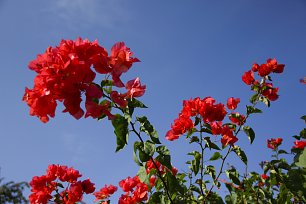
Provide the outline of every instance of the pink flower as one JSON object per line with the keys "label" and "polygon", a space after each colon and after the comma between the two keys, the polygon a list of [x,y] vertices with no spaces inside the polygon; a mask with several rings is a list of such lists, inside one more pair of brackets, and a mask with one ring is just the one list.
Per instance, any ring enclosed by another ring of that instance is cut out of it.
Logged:
{"label": "pink flower", "polygon": [[140,97],[144,94],[146,89],[146,85],[141,85],[140,79],[137,77],[136,79],[128,81],[125,86],[128,91],[127,94],[126,92],[128,98],[139,97]]}

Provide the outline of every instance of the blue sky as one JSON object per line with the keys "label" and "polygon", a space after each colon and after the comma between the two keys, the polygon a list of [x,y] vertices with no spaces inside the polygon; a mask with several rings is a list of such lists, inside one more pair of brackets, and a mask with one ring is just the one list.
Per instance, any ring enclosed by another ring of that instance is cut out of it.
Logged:
{"label": "blue sky", "polygon": [[[306,75],[306,2],[302,0],[291,1],[279,0],[266,1],[262,0],[250,1],[238,0],[228,1],[180,0],[176,1],[72,0],[57,0],[49,1],[29,0],[25,1],[9,0],[0,0],[0,37],[1,69],[0,82],[1,92],[0,139],[1,143],[0,154],[1,175],[8,181],[30,181],[33,176],[43,174],[48,164],[52,163],[73,166],[81,172],[84,178],[90,177],[98,189],[105,184],[117,184],[121,179],[137,174],[137,165],[132,162],[132,145],[115,155],[115,137],[109,121],[98,122],[91,119],[76,120],[68,114],[61,113],[62,106],[58,106],[56,117],[46,124],[41,123],[37,118],[29,116],[29,108],[21,101],[25,86],[32,87],[35,74],[27,68],[28,62],[35,59],[36,55],[43,52],[50,45],[55,46],[63,39],[76,39],[78,36],[92,40],[98,39],[101,45],[109,50],[114,43],[123,40],[141,62],[134,65],[124,79],[130,79],[139,76],[142,82],[148,86],[142,101],[150,108],[137,113],[147,115],[158,131],[162,141],[170,148],[173,156],[173,163],[180,171],[185,169],[186,154],[191,148],[183,138],[174,142],[169,142],[164,139],[164,135],[182,108],[182,100],[197,96],[201,97],[212,96],[222,103],[232,96],[241,98],[240,111],[243,112],[251,93],[241,80],[241,76],[255,62],[264,63],[266,59],[271,57],[286,65],[284,73],[274,77],[274,84],[280,88],[280,98],[268,109],[264,108],[264,114],[251,117],[250,122],[257,135],[254,145],[250,146],[242,133],[239,142],[249,154],[250,168],[257,168],[260,161],[266,159],[270,152],[266,147],[266,139],[273,137],[284,137],[284,147],[289,148],[293,145],[292,135],[296,134],[305,126],[299,117],[305,114],[306,87],[299,83],[299,79]],[[230,164],[242,165],[234,156]],[[92,198],[85,198],[90,203]]]}

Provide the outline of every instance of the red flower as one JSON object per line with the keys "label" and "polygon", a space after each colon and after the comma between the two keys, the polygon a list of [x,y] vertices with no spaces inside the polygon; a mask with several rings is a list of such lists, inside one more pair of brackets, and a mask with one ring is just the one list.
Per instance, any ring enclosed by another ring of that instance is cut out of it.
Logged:
{"label": "red flower", "polygon": [[215,100],[214,99],[210,97],[207,97],[200,101],[199,108],[199,112],[198,112],[202,117],[204,122],[222,121],[226,115],[227,114],[225,106],[221,103],[217,104],[213,104],[215,103]]}
{"label": "red flower", "polygon": [[171,131],[167,133],[166,138],[169,138],[170,141],[172,137],[172,140],[178,138],[178,137],[194,127],[193,124],[192,120],[188,117],[184,116],[186,115],[181,115],[179,118],[175,119],[173,124],[171,125],[172,133]]}
{"label": "red flower", "polygon": [[211,122],[210,126],[211,125],[212,134],[214,135],[218,135],[222,133],[222,122],[220,121],[213,121],[215,122]]}
{"label": "red flower", "polygon": [[96,185],[89,180],[91,179],[87,179],[83,181],[82,182],[82,187],[83,191],[87,194],[90,194],[94,192],[95,190],[95,186],[93,185]]}
{"label": "red flower", "polygon": [[238,125],[243,125],[245,122],[245,116],[241,114],[237,113],[231,113],[229,117],[230,120],[234,123]]}
{"label": "red flower", "polygon": [[241,99],[232,97],[227,100],[227,105],[228,109],[235,110],[236,109],[238,104],[240,101],[240,100]]}
{"label": "red flower", "polygon": [[33,193],[29,196],[29,200],[31,204],[47,204],[48,202],[52,197],[49,193],[42,191],[38,191],[40,192]]}
{"label": "red flower", "polygon": [[139,203],[148,199],[148,186],[145,184],[141,182],[139,182],[136,187],[134,191],[133,192],[133,197],[136,202]]}
{"label": "red flower", "polygon": [[110,95],[111,98],[113,102],[120,106],[122,108],[127,108],[125,107],[129,104],[128,103],[123,94],[121,94],[116,91],[112,91]]}
{"label": "red flower", "polygon": [[93,118],[98,118],[104,115],[108,116],[109,121],[110,120],[114,119],[115,116],[110,113],[110,107],[109,109],[110,103],[108,101],[101,105],[96,103],[97,102],[92,101],[88,101],[85,103],[86,111],[85,118],[91,116]]}
{"label": "red flower", "polygon": [[215,101],[212,97],[207,97],[203,99],[197,98],[183,101],[183,108],[178,118],[174,120],[174,122],[171,126],[171,130],[167,132],[166,137],[166,139],[171,140],[171,141],[177,139],[178,137],[194,127],[193,121],[192,121],[190,117],[198,115],[198,117],[201,116],[204,122],[207,123],[211,123],[215,121],[222,121],[227,113],[224,104],[218,103],[220,104],[215,104],[214,105]]}
{"label": "red flower", "polygon": [[261,178],[265,180],[269,178],[269,176],[265,174],[263,174],[262,173]]}
{"label": "red flower", "polygon": [[306,77],[305,77],[301,79],[300,78],[300,83],[305,84],[306,84]]}
{"label": "red flower", "polygon": [[252,67],[252,71],[255,72],[257,72],[258,71],[260,66],[256,63],[254,63]]}
{"label": "red flower", "polygon": [[138,183],[140,182],[138,178],[138,176],[136,176],[132,178],[130,177],[125,178],[127,179],[121,180],[119,183],[119,185],[125,193],[126,192],[132,191],[132,190],[137,184]]}
{"label": "red flower", "polygon": [[291,148],[295,148],[303,150],[306,146],[306,141],[300,141],[296,140],[294,143],[294,146]]}
{"label": "red flower", "polygon": [[94,58],[98,56],[103,56],[107,54],[103,48],[99,46],[97,42],[92,42],[79,38],[74,41],[70,40],[62,40],[59,46],[54,48],[50,47],[29,64],[29,68],[37,73],[34,82],[34,88],[31,90],[27,88],[23,99],[30,107],[30,114],[38,116],[42,122],[47,122],[49,118],[54,116],[56,105],[56,101],[63,101],[65,108],[64,112],[68,112],[77,119],[81,118],[85,112],[80,108],[81,96],[81,92],[84,91],[84,85],[91,84],[94,79],[96,74],[91,69],[91,67],[95,62]]}
{"label": "red flower", "polygon": [[156,176],[152,175],[149,180],[150,181],[150,185],[151,187],[155,186],[156,178]]}
{"label": "red flower", "polygon": [[96,198],[95,202],[96,201],[101,200],[111,197],[109,196],[113,194],[117,191],[118,188],[116,186],[110,185],[109,186],[105,185],[104,187],[99,190],[99,191],[94,193],[94,195]]}
{"label": "red flower", "polygon": [[234,130],[231,130],[228,126],[224,126],[223,129],[222,133],[222,137],[221,142],[223,147],[227,146],[228,144],[232,145],[238,141],[238,138],[234,136],[233,131]]}
{"label": "red flower", "polygon": [[152,160],[148,160],[146,163],[146,173],[149,174],[151,170],[152,169],[156,169],[156,167],[157,165],[157,169],[160,171],[162,171],[163,168],[162,167],[161,163],[156,160],[154,160],[154,164]]}
{"label": "red flower", "polygon": [[113,81],[114,85],[118,87],[124,87],[124,85],[120,79],[120,76],[124,73],[128,71],[134,62],[138,62],[140,61],[136,58],[130,57],[134,54],[130,51],[130,48],[126,47],[125,43],[123,42],[118,42],[112,47],[111,52],[110,61],[109,63],[112,68],[111,75],[112,73]]}
{"label": "red flower", "polygon": [[140,203],[148,199],[148,186],[144,183],[143,183],[139,180],[138,176],[133,177],[135,178],[131,178],[129,177],[119,182],[120,187],[126,192],[126,194],[121,196],[118,203],[121,204],[133,204]]}
{"label": "red flower", "polygon": [[27,88],[25,89],[25,93],[23,97],[23,101],[27,102],[27,103],[30,107],[30,115],[39,117],[40,120],[45,123],[49,121],[49,117],[54,117],[55,115],[55,111],[57,104],[56,102],[50,94],[50,92],[42,87],[43,88],[37,87],[36,86],[33,90]]}
{"label": "red flower", "polygon": [[139,97],[140,97],[144,94],[146,89],[146,85],[141,85],[140,80],[138,77],[136,79],[128,81],[125,86],[128,91],[126,94],[128,98]]}
{"label": "red flower", "polygon": [[254,76],[254,72],[253,74],[252,70],[245,72],[242,77],[243,82],[248,85],[250,85],[255,81]]}
{"label": "red flower", "polygon": [[82,200],[83,192],[82,187],[82,183],[79,181],[80,182],[72,183],[70,186],[69,190],[67,192],[68,198],[66,197],[64,197],[64,201],[67,201],[64,203],[71,204],[75,204],[77,202]]}
{"label": "red flower", "polygon": [[178,139],[180,135],[174,134],[174,131],[173,130],[169,130],[166,134],[165,137],[167,140],[172,141]]}
{"label": "red flower", "polygon": [[267,65],[267,64],[264,64],[260,65],[258,72],[258,75],[262,77],[269,75],[273,70],[273,67]]}
{"label": "red flower", "polygon": [[269,100],[274,101],[278,99],[278,97],[279,97],[277,93],[279,89],[277,88],[273,88],[273,84],[271,83],[267,83],[263,84],[263,89],[264,89],[262,93],[262,95],[268,98]]}
{"label": "red flower", "polygon": [[271,67],[273,72],[276,73],[282,73],[284,69],[285,65],[283,64],[278,64],[276,59],[275,58],[273,59],[267,59],[267,66]]}
{"label": "red flower", "polygon": [[270,139],[268,139],[267,142],[267,147],[271,149],[276,150],[276,148],[280,145],[281,145],[283,139],[281,138],[276,138],[278,139],[272,138]]}

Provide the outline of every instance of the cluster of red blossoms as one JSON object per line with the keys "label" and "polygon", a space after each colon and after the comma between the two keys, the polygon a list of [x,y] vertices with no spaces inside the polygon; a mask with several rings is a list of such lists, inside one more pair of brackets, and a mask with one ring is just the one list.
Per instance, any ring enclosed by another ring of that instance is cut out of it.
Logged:
{"label": "cluster of red blossoms", "polygon": [[[119,185],[124,193],[126,194],[122,194],[120,198],[119,199],[118,204],[133,204],[140,203],[147,200],[148,198],[148,194],[149,190],[155,186],[156,179],[157,179],[156,175],[152,174],[149,180],[150,181],[150,185],[149,185],[145,183],[141,182],[138,176],[131,177],[127,177],[127,178],[120,181]],[[116,192],[118,188],[116,186],[110,185],[109,186],[105,185],[104,187],[99,190],[99,191],[94,193],[96,200],[94,201],[99,201],[99,203],[103,204],[107,204],[109,200],[110,196]],[[166,167],[156,160],[152,161],[153,160],[149,160],[146,164],[146,172],[148,175],[150,174],[152,169],[158,170],[162,176],[163,175],[168,171],[171,172],[174,176],[177,174],[178,170],[174,167],[173,166],[171,171]]]}
{"label": "cluster of red blossoms", "polygon": [[[119,185],[122,189],[122,190],[127,193],[121,195],[119,199],[118,204],[134,204],[139,203],[148,199],[148,186],[144,183],[139,180],[138,176],[132,177],[134,178],[128,177],[120,181]],[[99,201],[99,203],[104,204],[108,204],[110,196],[116,192],[118,188],[116,186],[110,185],[109,186],[105,185],[105,187],[101,188],[100,191],[94,193],[96,200],[94,201]]]}
{"label": "cluster of red blossoms", "polygon": [[[171,126],[171,130],[168,131],[165,138],[171,141],[179,138],[179,136],[194,128],[196,120],[195,122],[190,117],[201,117],[204,123],[209,124],[213,135],[222,135],[221,142],[223,146],[227,146],[228,144],[232,145],[239,140],[234,134],[233,130],[227,125],[222,125],[223,120],[227,114],[225,105],[221,103],[215,104],[215,100],[211,97],[207,97],[203,99],[197,98],[188,100],[183,102],[183,108],[178,117]],[[234,124],[241,125],[245,122],[245,116],[238,113],[232,112],[229,116],[229,118]],[[230,110],[235,110],[240,100],[239,98],[234,98],[232,97],[227,100],[227,108]]]}
{"label": "cluster of red blossoms", "polygon": [[283,140],[282,138],[276,138],[278,139],[272,138],[270,139],[268,139],[267,142],[267,147],[273,150],[276,150],[278,146],[280,146]]}
{"label": "cluster of red blossoms", "polygon": [[[128,71],[134,62],[139,62],[138,58],[133,58],[130,49],[122,42],[117,43],[113,46],[109,56],[105,49],[99,45],[97,41],[90,42],[89,40],[79,38],[74,41],[70,40],[62,40],[59,46],[55,47],[49,47],[44,53],[37,56],[37,58],[29,63],[29,68],[37,73],[37,75],[34,80],[34,85],[33,89],[26,88],[23,100],[30,106],[30,115],[39,117],[42,122],[48,122],[50,116],[54,118],[57,101],[63,102],[65,108],[63,112],[68,112],[77,119],[81,118],[84,114],[83,109],[79,106],[82,100],[81,95],[85,91],[86,99],[85,105],[86,111],[85,117],[89,116],[96,118],[106,114],[111,120],[112,116],[110,112],[110,102],[105,102],[102,104],[96,103],[97,99],[100,99],[103,95],[102,88],[93,83],[97,73],[112,77],[112,85],[119,87],[125,87],[128,92],[121,94],[114,90],[111,94],[111,99],[121,107],[127,106],[126,98],[138,97],[143,95],[146,87],[141,85],[139,79],[137,78],[128,82],[124,85],[120,78],[122,74]],[[92,66],[96,72],[91,69]]]}
{"label": "cluster of red blossoms", "polygon": [[[139,203],[148,199],[148,188],[147,184],[144,183],[139,180],[138,176],[132,177],[134,178],[128,177],[120,181],[119,185],[125,193],[124,195],[123,193],[119,199],[118,204],[134,204]],[[105,185],[105,187],[101,188],[100,191],[94,193],[96,200],[94,201],[99,201],[99,203],[103,204],[107,204],[109,201],[110,196],[115,192],[116,192],[118,188],[116,186],[110,185],[109,186]]]}
{"label": "cluster of red blossoms", "polygon": [[306,146],[306,140],[297,140],[294,142],[294,146],[291,148],[299,149],[303,150]]}
{"label": "cluster of red blossoms", "polygon": [[272,83],[265,83],[266,79],[261,85],[254,77],[254,72],[258,72],[259,77],[264,77],[264,80],[269,74],[274,73],[282,73],[284,69],[285,65],[283,64],[278,64],[276,60],[277,59],[268,59],[266,63],[264,64],[258,65],[257,63],[253,64],[252,69],[248,71],[243,74],[242,79],[247,85],[252,85],[253,87],[257,87],[260,91],[262,95],[268,98],[269,100],[274,101],[278,99],[278,88],[274,88]]}
{"label": "cluster of red blossoms", "polygon": [[[94,184],[88,179],[82,181],[78,181],[78,178],[82,176],[78,171],[72,168],[68,168],[67,166],[56,165],[52,164],[54,165],[49,165],[45,175],[33,177],[30,183],[32,193],[29,198],[31,204],[46,204],[52,199],[58,203],[71,204],[81,201],[84,193],[89,194],[93,193],[95,190]],[[59,187],[64,188],[61,182],[68,182],[69,184],[63,191],[59,192]],[[55,195],[51,195],[54,190],[58,193]]]}
{"label": "cluster of red blossoms", "polygon": [[119,182],[119,185],[125,193],[124,195],[123,193],[119,199],[118,204],[132,204],[141,203],[142,201],[146,201],[148,198],[148,188],[147,184],[144,183],[139,180],[138,176],[134,176],[133,178],[129,177]]}

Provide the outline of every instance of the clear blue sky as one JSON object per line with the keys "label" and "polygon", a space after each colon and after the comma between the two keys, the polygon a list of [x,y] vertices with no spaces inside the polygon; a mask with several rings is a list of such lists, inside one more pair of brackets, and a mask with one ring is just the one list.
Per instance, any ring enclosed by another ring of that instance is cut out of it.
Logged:
{"label": "clear blue sky", "polygon": [[[74,39],[79,36],[93,40],[98,39],[101,44],[109,50],[115,42],[124,41],[142,62],[135,64],[125,79],[130,79],[139,76],[147,86],[147,91],[142,100],[150,108],[140,113],[147,115],[158,131],[162,141],[168,145],[173,155],[173,164],[180,170],[186,169],[184,163],[189,147],[183,138],[174,142],[165,141],[164,136],[181,109],[182,100],[197,96],[201,97],[212,96],[222,103],[232,96],[241,98],[240,112],[247,103],[251,93],[241,80],[241,76],[254,62],[263,63],[268,57],[277,58],[280,63],[286,64],[285,71],[282,75],[274,77],[275,86],[280,87],[280,99],[269,109],[264,109],[265,114],[252,117],[250,123],[257,134],[254,146],[250,146],[242,133],[238,144],[243,145],[249,154],[250,168],[257,168],[260,161],[266,159],[269,151],[266,147],[266,139],[273,137],[284,137],[284,147],[290,148],[293,144],[292,136],[305,126],[299,118],[306,111],[306,87],[299,83],[299,79],[306,75],[306,1],[265,0],[247,1],[243,0],[221,1],[196,0],[190,1],[149,1],[137,0],[133,1],[115,0],[54,0],[50,1],[32,0],[23,1],[11,0],[0,0],[0,42],[1,66],[0,85],[1,89],[0,140],[0,156],[1,176],[6,177],[6,181],[30,181],[33,176],[43,174],[48,164],[57,163],[75,167],[83,174],[84,178],[90,177],[98,189],[105,184],[117,184],[121,179],[137,174],[137,165],[132,162],[132,145],[115,155],[115,137],[109,121],[98,122],[91,119],[82,119],[78,121],[69,115],[61,113],[62,106],[58,106],[56,117],[46,124],[41,123],[36,117],[29,116],[29,109],[22,99],[25,86],[32,87],[35,74],[27,68],[27,64],[50,45],[55,46],[63,39]],[[232,159],[232,164],[242,165],[237,159]],[[85,198],[89,202],[94,198]]]}

